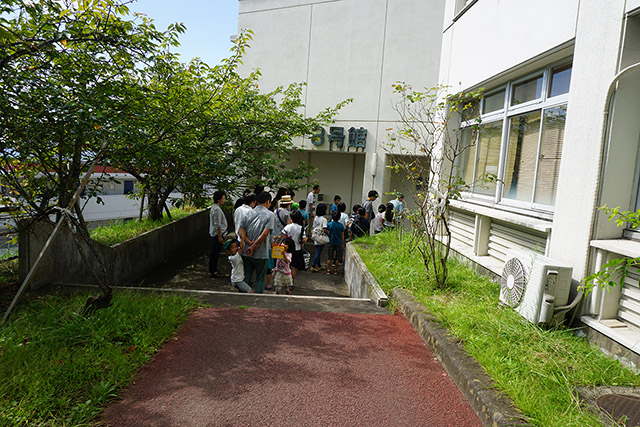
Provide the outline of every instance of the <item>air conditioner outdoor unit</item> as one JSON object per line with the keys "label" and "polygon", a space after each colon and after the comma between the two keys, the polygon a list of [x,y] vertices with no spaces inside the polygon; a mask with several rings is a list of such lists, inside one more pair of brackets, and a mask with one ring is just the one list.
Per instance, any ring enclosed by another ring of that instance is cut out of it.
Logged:
{"label": "air conditioner outdoor unit", "polygon": [[560,322],[565,314],[571,285],[572,267],[562,265],[551,259],[533,252],[521,250],[508,250],[506,260],[500,284],[500,301],[512,307],[530,322],[535,324],[542,323]]}

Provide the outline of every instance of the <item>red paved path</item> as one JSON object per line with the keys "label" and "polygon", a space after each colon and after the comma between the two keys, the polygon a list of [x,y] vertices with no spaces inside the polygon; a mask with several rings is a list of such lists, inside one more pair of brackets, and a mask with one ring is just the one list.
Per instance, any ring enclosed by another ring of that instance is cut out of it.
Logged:
{"label": "red paved path", "polygon": [[176,337],[166,344],[151,362],[139,374],[135,384],[124,391],[122,399],[109,407],[103,416],[104,424],[116,426],[324,426],[481,426],[480,421],[453,382],[406,319],[400,316],[233,309],[202,309],[192,315]]}

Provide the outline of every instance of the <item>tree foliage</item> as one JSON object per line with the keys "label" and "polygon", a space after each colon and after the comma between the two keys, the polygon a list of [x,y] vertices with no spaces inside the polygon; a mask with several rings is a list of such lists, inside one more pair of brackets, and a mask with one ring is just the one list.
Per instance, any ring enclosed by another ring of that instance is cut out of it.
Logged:
{"label": "tree foliage", "polygon": [[31,218],[40,218],[48,215],[55,206],[66,207],[71,198],[86,167],[95,157],[103,142],[124,131],[121,124],[128,115],[131,99],[139,96],[129,83],[131,76],[136,74],[138,65],[148,60],[160,41],[167,40],[166,36],[156,30],[150,22],[133,22],[123,17],[128,11],[126,5],[109,0],[83,0],[73,3],[54,0],[35,2],[13,0],[4,3],[0,20],[0,139],[0,175],[5,188],[3,204],[17,206],[19,213]]}
{"label": "tree foliage", "polygon": [[79,206],[75,205],[75,216],[64,208],[71,207],[81,177],[100,154],[106,142],[125,130],[122,125],[129,115],[133,99],[141,95],[130,82],[160,46],[174,43],[181,26],[174,26],[169,32],[157,32],[151,21],[144,19],[133,21],[127,18],[128,9],[125,3],[109,0],[45,0],[39,1],[7,0],[0,7],[0,178],[3,188],[2,205],[11,208],[16,219],[46,220],[53,214],[64,215],[72,231],[78,231],[97,259],[91,261],[84,252],[76,233],[72,233],[83,259],[100,284],[103,296],[89,301],[85,309],[109,304],[111,292],[104,265],[91,242]]}
{"label": "tree foliage", "polygon": [[[64,207],[71,198],[83,173],[97,154],[104,141],[110,142],[103,162],[128,172],[138,179],[149,202],[149,217],[158,220],[170,192],[178,190],[202,202],[207,186],[231,190],[239,185],[264,184],[288,184],[309,174],[312,170],[305,164],[288,170],[282,166],[295,138],[309,136],[318,124],[329,122],[341,104],[312,118],[304,118],[300,84],[277,88],[269,93],[261,93],[258,86],[260,74],[257,70],[242,78],[237,71],[250,39],[250,32],[239,37],[229,57],[216,66],[210,66],[198,60],[185,64],[167,48],[177,43],[184,26],[176,23],[163,32],[156,30],[152,20],[143,16],[129,19],[127,3],[116,0],[48,0],[37,2],[11,0],[0,6],[0,176],[5,189],[1,203],[19,208],[15,213],[30,218],[48,217],[56,206]],[[82,223],[80,208],[75,212]]]}
{"label": "tree foliage", "polygon": [[185,65],[176,56],[166,52],[156,57],[154,63],[143,71],[139,83],[140,91],[146,95],[136,100],[135,111],[128,120],[129,131],[114,143],[108,155],[113,166],[126,171],[136,177],[149,202],[149,218],[156,219],[162,218],[162,209],[171,193],[176,189],[197,201],[207,200],[206,189],[211,187],[232,191],[237,187],[259,182],[268,185],[292,183],[312,172],[307,165],[285,170],[282,166],[293,147],[293,138],[309,136],[319,124],[328,122],[342,104],[326,110],[314,118],[305,118],[302,113],[301,93],[302,85],[293,84],[286,88],[280,87],[269,93],[262,93],[259,88],[260,71],[256,70],[243,78],[237,72],[251,36],[251,32],[243,32],[236,41],[230,57],[213,67],[196,59]]}
{"label": "tree foliage", "polygon": [[[3,207],[11,207],[15,219],[48,220],[52,214],[65,216],[72,231],[77,231],[93,250],[79,205],[72,214],[64,208],[71,205],[82,177],[100,155],[105,164],[127,171],[138,179],[149,201],[149,217],[158,220],[169,194],[177,189],[197,200],[203,200],[207,186],[231,190],[239,184],[253,181],[272,184],[301,178],[310,172],[307,165],[285,170],[282,165],[294,138],[309,135],[318,124],[328,122],[342,104],[326,110],[312,119],[302,115],[301,86],[296,84],[264,94],[258,88],[259,70],[241,78],[237,70],[250,39],[250,32],[240,36],[229,58],[212,67],[198,60],[185,64],[168,49],[178,44],[178,37],[185,29],[182,24],[173,24],[165,31],[157,31],[151,19],[140,14],[130,18],[127,0],[5,0],[0,7],[0,177]],[[82,249],[77,234],[73,233],[83,258],[102,286],[105,305],[110,301],[111,289],[93,269]],[[93,249],[105,278],[105,267]],[[90,189],[89,196],[98,194]]]}
{"label": "tree foliage", "polygon": [[[412,185],[415,191],[411,193],[416,207],[406,213],[411,222],[411,244],[422,256],[427,273],[439,288],[446,286],[447,272],[446,261],[449,255],[451,240],[451,231],[449,225],[449,205],[451,200],[459,199],[470,186],[461,178],[457,167],[458,159],[475,145],[475,138],[480,126],[480,119],[474,112],[481,92],[448,94],[448,87],[438,86],[420,91],[403,82],[399,82],[393,87],[400,100],[394,106],[399,118],[398,128],[390,136],[386,149],[391,155],[392,163],[389,167],[393,173],[397,173]],[[460,122],[465,120],[468,131],[472,133],[471,138],[463,138]]]}

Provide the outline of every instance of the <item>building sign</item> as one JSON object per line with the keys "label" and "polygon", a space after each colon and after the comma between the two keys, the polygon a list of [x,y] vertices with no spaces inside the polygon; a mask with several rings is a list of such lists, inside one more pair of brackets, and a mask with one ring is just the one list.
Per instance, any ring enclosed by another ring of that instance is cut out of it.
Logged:
{"label": "building sign", "polygon": [[[333,151],[333,143],[335,143],[337,149],[344,152],[346,137],[344,127],[330,127],[328,135],[325,128],[319,127],[313,137],[312,135],[311,142],[316,146],[323,146],[328,139],[329,145],[329,151]],[[347,148],[348,152],[352,146],[357,152],[359,147],[363,152],[366,147],[367,129],[361,127],[358,129],[351,127],[348,131]]]}

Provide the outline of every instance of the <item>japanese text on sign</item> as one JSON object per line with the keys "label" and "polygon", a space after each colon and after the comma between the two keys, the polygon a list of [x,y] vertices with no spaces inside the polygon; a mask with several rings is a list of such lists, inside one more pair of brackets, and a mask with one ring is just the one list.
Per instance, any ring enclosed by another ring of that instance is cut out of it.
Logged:
{"label": "japanese text on sign", "polygon": [[[323,146],[328,139],[329,145],[329,150],[332,151],[334,142],[336,146],[340,151],[344,151],[345,141],[346,137],[344,127],[330,127],[328,135],[324,127],[319,127],[316,132],[316,134],[310,139],[315,146]],[[360,147],[363,152],[366,147],[367,129],[361,127],[358,129],[352,127],[348,129],[347,150],[348,152],[352,146],[357,152]]]}

